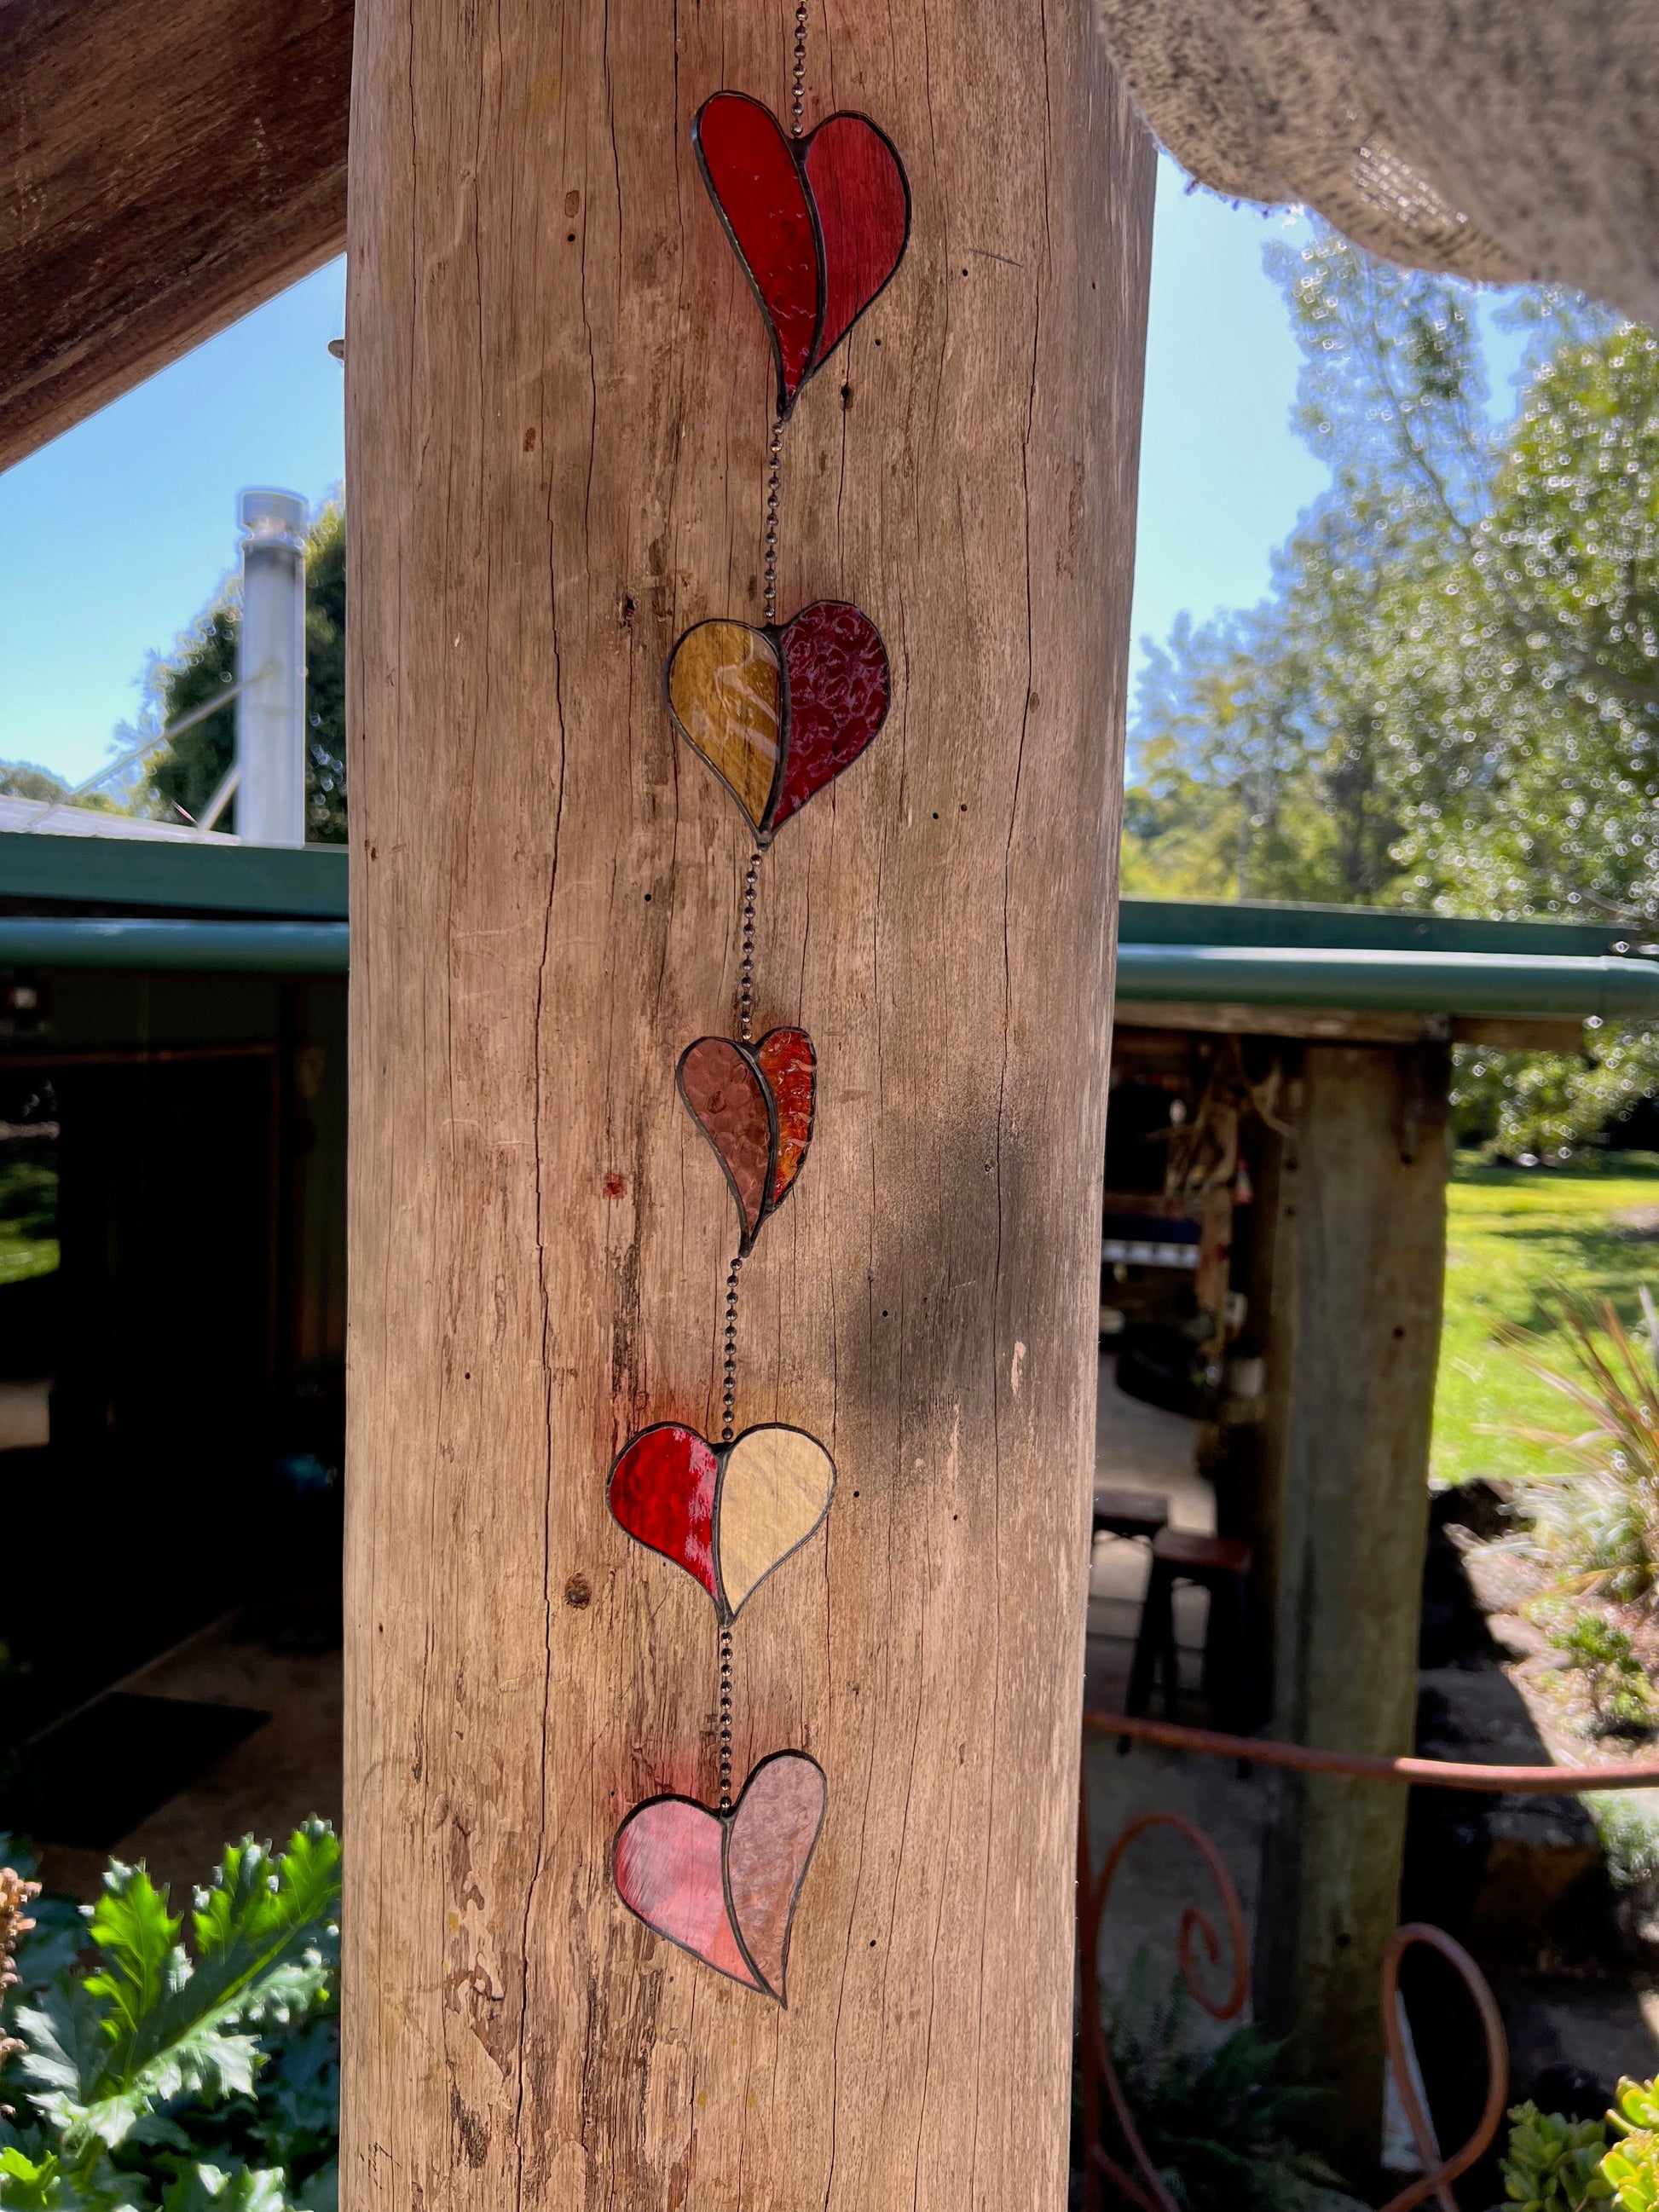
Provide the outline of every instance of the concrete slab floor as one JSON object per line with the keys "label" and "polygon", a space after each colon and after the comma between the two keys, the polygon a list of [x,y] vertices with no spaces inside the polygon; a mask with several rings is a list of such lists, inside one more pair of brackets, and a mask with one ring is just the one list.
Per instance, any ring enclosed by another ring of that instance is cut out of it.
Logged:
{"label": "concrete slab floor", "polygon": [[46,1844],[42,1850],[41,1876],[52,1889],[93,1900],[109,1856],[144,1861],[154,1880],[171,1885],[175,1911],[219,1862],[225,1843],[248,1835],[280,1844],[301,1820],[317,1814],[339,1826],[342,1796],[342,1657],[338,1650],[284,1650],[255,1638],[233,1613],[112,1686],[142,1694],[255,1709],[270,1717],[232,1751],[119,1838],[109,1852]]}
{"label": "concrete slab floor", "polygon": [[[1260,1767],[1242,1779],[1232,1765],[1140,1745],[1120,1756],[1115,1740],[1089,1733],[1082,1747],[1092,1858],[1097,1870],[1113,1839],[1141,1813],[1156,1810],[1182,1814],[1210,1836],[1233,1877],[1252,1933],[1265,1834],[1273,1804],[1273,1777]],[[1224,1925],[1210,1875],[1192,1846],[1166,1828],[1138,1838],[1117,1875],[1102,1938],[1101,1971],[1108,2001],[1127,1989],[1139,1952],[1146,1954],[1141,1972],[1148,1995],[1164,1996],[1176,1977],[1180,1916],[1189,1903],[1208,1911],[1224,1942]],[[1153,1491],[1168,1499],[1172,1526],[1211,1534],[1215,1527],[1214,1492],[1195,1469],[1196,1422],[1130,1398],[1117,1388],[1110,1355],[1101,1359],[1097,1433],[1097,1480],[1122,1487]],[[1096,1711],[1121,1710],[1149,1557],[1145,1545],[1103,1537],[1096,1542],[1091,1561],[1085,1666],[1085,1705]],[[1207,1598],[1197,1589],[1179,1589],[1176,1600],[1183,1688],[1195,1692]],[[1238,2023],[1216,2027],[1194,2006],[1189,2014],[1194,2040],[1218,2039]],[[1208,1986],[1224,1990],[1229,1962],[1224,1954]],[[1188,1718],[1206,1717],[1194,1693],[1188,1700]]]}

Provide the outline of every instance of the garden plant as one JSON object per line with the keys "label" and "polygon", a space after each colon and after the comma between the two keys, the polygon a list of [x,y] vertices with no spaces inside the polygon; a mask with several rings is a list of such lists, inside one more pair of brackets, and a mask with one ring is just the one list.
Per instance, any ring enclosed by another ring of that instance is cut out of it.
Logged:
{"label": "garden plant", "polygon": [[112,1863],[95,1906],[39,1898],[24,1853],[0,1843],[0,2192],[5,2212],[334,2212],[337,2197],[337,1956],[340,1849],[331,1828],[314,1820],[297,1829],[278,1856],[250,1839],[228,1848],[210,1886],[196,1892],[188,1946],[180,1940],[183,1923],[143,1868]]}

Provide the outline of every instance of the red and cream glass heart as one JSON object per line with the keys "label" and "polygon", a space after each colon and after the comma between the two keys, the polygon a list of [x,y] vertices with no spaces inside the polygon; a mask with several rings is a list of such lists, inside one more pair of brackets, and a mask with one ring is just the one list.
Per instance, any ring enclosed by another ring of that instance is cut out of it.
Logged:
{"label": "red and cream glass heart", "polygon": [[628,1535],[678,1565],[708,1590],[722,1625],[732,1622],[758,1584],[814,1534],[828,1512],[836,1478],[830,1452],[804,1431],[781,1424],[751,1427],[729,1444],[715,1446],[686,1425],[666,1423],[647,1428],[632,1439],[614,1463],[607,1490],[611,1514]]}
{"label": "red and cream glass heart", "polygon": [[704,621],[681,635],[667,665],[665,690],[678,732],[725,782],[763,848],[786,820],[854,762],[878,732],[890,704],[890,671],[882,636],[868,617],[850,603],[824,600],[810,604],[785,625],[758,628],[727,617]]}
{"label": "red and cream glass heart", "polygon": [[721,1162],[740,1219],[740,1253],[748,1255],[762,1225],[791,1188],[810,1145],[813,1122],[816,1062],[811,1039],[799,1029],[780,1027],[753,1045],[722,1037],[700,1037],[682,1054],[676,1080],[684,1103]]}
{"label": "red and cream glass heart", "polygon": [[835,113],[802,138],[789,137],[764,105],[743,94],[721,91],[705,103],[693,124],[693,137],[704,180],[763,309],[778,370],[778,417],[787,417],[800,389],[890,281],[902,258],[910,229],[910,198],[902,165],[890,141],[868,118],[853,112]]}
{"label": "red and cream glass heart", "polygon": [[826,1781],[817,1764],[805,1754],[786,1752],[773,1755],[753,1771],[735,1808],[714,1813],[690,1799],[670,1795],[648,1801],[629,1814],[617,1832],[613,1850],[613,1878],[623,1903],[650,1928],[736,1981],[785,2002],[785,1976],[795,1905],[821,1829],[826,1800]]}

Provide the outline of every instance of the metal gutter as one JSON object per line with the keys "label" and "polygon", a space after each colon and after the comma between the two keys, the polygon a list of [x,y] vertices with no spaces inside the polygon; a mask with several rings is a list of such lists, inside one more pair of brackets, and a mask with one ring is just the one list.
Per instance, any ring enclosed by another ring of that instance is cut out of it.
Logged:
{"label": "metal gutter", "polygon": [[1128,1000],[1469,1015],[1559,1016],[1626,1020],[1659,1020],[1659,963],[1640,959],[1462,952],[1124,943],[1118,949],[1116,994]]}
{"label": "metal gutter", "polygon": [[[1488,1016],[1659,1020],[1659,962],[1609,957],[1524,957],[1512,954],[1127,943],[1118,947],[1116,995],[1129,1000]],[[349,930],[345,921],[0,916],[0,966],[343,975],[349,969]]]}
{"label": "metal gutter", "polygon": [[1413,910],[1245,902],[1227,903],[1128,896],[1121,902],[1118,933],[1121,943],[1170,945],[1344,949],[1394,952],[1428,951],[1593,957],[1631,952],[1638,933],[1627,924],[1544,918],[1510,921],[1444,915]]}
{"label": "metal gutter", "polygon": [[346,975],[349,965],[349,929],[345,922],[0,916],[0,965],[56,969],[134,969],[295,975]]}

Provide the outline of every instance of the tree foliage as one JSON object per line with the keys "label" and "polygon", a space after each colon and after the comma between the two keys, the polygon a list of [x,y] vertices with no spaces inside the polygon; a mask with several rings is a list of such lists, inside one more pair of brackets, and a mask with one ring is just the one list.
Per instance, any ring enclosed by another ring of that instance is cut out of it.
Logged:
{"label": "tree foliage", "polygon": [[[1149,658],[1138,702],[1125,838],[1125,887],[1166,893],[1403,905],[1504,918],[1572,914],[1659,936],[1659,338],[1568,299],[1534,294],[1506,312],[1529,330],[1525,386],[1513,421],[1494,425],[1468,287],[1381,264],[1322,228],[1306,249],[1267,248],[1303,356],[1295,423],[1331,470],[1331,483],[1277,556],[1269,596],[1256,608],[1178,628]],[[1589,1066],[1528,1055],[1465,1055],[1459,1094],[1464,1121],[1506,1143],[1571,1143],[1659,1083],[1659,1042],[1645,1032],[1624,1034]]]}
{"label": "tree foliage", "polygon": [[[311,842],[343,842],[346,836],[344,714],[345,544],[343,508],[336,501],[322,508],[307,533],[306,642],[309,737],[307,783],[307,836]],[[147,686],[158,726],[165,726],[202,705],[235,680],[240,617],[239,582],[232,579],[183,635],[171,655],[152,661]],[[198,820],[234,759],[235,708],[231,702],[151,755],[140,798],[143,804],[161,818]]]}

